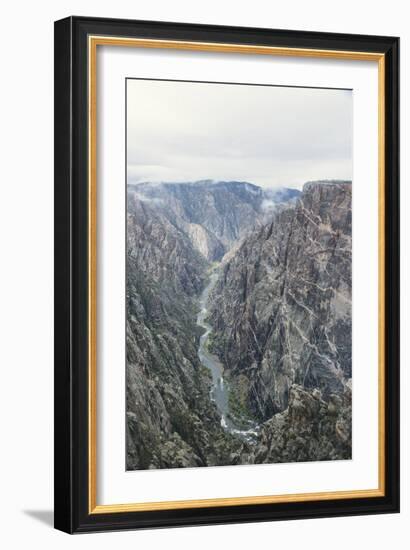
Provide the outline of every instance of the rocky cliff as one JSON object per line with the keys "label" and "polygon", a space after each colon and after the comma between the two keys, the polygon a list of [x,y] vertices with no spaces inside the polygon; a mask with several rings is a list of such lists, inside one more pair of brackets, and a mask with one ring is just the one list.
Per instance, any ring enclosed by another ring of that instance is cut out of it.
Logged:
{"label": "rocky cliff", "polygon": [[342,395],[351,373],[351,182],[313,182],[305,184],[302,194],[296,204],[277,212],[272,221],[252,233],[222,267],[220,278],[213,292],[210,320],[214,329],[213,347],[225,365],[233,381],[240,389],[242,404],[263,422],[286,410],[289,404],[291,388],[296,384],[308,390],[318,389],[326,403],[335,395]]}
{"label": "rocky cliff", "polygon": [[209,373],[201,366],[197,354],[200,332],[196,324],[196,297],[203,284],[207,262],[193,247],[186,235],[175,227],[154,207],[130,193],[128,197],[127,260],[127,469],[165,468],[214,465],[228,462],[230,454],[239,445],[221,427],[215,407],[209,399]]}
{"label": "rocky cliff", "polygon": [[351,387],[348,381],[341,394],[331,394],[327,399],[323,399],[319,389],[313,390],[294,384],[289,388],[288,405],[284,411],[275,415],[263,424],[259,436],[258,444],[254,447],[253,463],[275,463],[351,459]]}

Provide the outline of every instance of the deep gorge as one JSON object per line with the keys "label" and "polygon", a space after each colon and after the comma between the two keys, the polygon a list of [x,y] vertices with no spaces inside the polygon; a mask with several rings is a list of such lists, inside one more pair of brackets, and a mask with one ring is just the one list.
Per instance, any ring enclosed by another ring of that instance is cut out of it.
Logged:
{"label": "deep gorge", "polygon": [[[347,459],[351,455],[351,182],[313,182],[305,185],[302,194],[296,190],[266,190],[245,182],[205,182],[177,184],[140,184],[128,187],[127,262],[127,469],[165,468],[311,460]],[[216,403],[215,392],[218,375],[208,368],[200,349],[220,364],[228,391],[223,393],[224,403]],[[210,276],[215,278],[206,297],[206,313],[201,317],[204,293],[210,282]],[[249,439],[240,433],[248,430],[255,432]],[[200,345],[208,329],[206,347]]]}

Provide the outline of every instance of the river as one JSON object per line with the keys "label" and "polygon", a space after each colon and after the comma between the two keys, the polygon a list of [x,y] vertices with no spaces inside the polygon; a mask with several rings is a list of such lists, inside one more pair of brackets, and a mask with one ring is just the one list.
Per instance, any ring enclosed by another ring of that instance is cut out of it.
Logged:
{"label": "river", "polygon": [[253,442],[258,434],[258,424],[248,421],[249,429],[243,430],[243,423],[236,422],[230,410],[229,399],[229,388],[227,383],[224,379],[224,369],[223,365],[215,355],[209,352],[208,347],[208,341],[212,328],[206,321],[208,313],[208,304],[209,296],[218,278],[218,271],[214,269],[211,273],[208,284],[204,289],[199,299],[200,310],[197,317],[197,324],[205,330],[200,339],[198,351],[198,356],[202,364],[210,371],[212,378],[212,384],[210,392],[211,400],[215,403],[221,418],[221,426],[232,434],[237,436],[249,442]]}

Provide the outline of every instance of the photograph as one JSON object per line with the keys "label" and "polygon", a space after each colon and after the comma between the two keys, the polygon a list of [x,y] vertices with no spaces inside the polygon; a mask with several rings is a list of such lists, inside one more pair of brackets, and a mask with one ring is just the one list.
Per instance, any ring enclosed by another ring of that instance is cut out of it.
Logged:
{"label": "photograph", "polygon": [[241,26],[134,19],[69,16],[55,22],[54,158],[55,342],[54,377],[55,529],[75,533],[258,522],[396,513],[400,511],[400,378],[399,37],[360,33],[345,20],[338,33],[309,29],[261,27],[245,19]]}
{"label": "photograph", "polygon": [[227,2],[74,0],[70,3],[48,1],[3,3],[1,117],[3,134],[1,225],[1,412],[1,548],[8,550],[112,550],[258,550],[404,550],[410,533],[410,399],[402,399],[410,393],[410,260],[409,108],[400,109],[410,78],[410,30],[407,4],[394,0],[385,5],[349,0],[333,5],[327,0],[276,2]]}
{"label": "photograph", "polygon": [[352,460],[352,229],[352,187],[361,183],[353,180],[353,90],[236,83],[127,78],[125,87],[126,149],[126,366],[126,470],[142,470]]}

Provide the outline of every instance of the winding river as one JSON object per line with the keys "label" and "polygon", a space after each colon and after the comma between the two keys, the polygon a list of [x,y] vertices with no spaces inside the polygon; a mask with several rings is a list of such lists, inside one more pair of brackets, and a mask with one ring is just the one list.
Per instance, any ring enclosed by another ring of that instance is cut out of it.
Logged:
{"label": "winding river", "polygon": [[212,376],[211,399],[215,404],[221,416],[221,426],[232,434],[250,442],[254,440],[258,432],[258,427],[254,422],[249,422],[249,429],[243,430],[243,423],[236,422],[230,410],[229,401],[229,389],[224,377],[224,368],[218,357],[208,351],[208,341],[212,328],[206,321],[208,313],[208,304],[209,296],[218,278],[218,270],[213,270],[207,285],[204,289],[199,299],[200,310],[197,317],[197,324],[205,330],[200,339],[198,351],[198,356],[201,362],[210,372]]}

